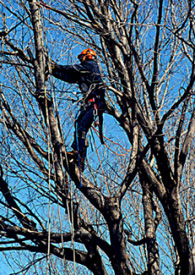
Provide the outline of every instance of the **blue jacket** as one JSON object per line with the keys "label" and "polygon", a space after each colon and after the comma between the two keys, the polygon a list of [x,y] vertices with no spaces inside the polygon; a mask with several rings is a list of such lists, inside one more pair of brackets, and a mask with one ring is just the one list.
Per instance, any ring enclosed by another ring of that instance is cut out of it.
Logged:
{"label": "blue jacket", "polygon": [[71,65],[55,65],[54,69],[52,71],[52,75],[57,78],[69,83],[78,83],[80,89],[83,94],[84,98],[84,101],[88,100],[91,98],[96,97],[98,101],[104,101],[104,97],[105,91],[102,79],[100,75],[100,72],[99,67],[96,61],[92,60],[83,62],[81,64]]}

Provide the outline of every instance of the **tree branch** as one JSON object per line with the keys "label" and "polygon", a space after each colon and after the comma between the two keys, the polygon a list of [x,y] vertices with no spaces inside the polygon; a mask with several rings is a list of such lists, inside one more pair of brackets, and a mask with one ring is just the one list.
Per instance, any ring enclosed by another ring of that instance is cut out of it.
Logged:
{"label": "tree branch", "polygon": [[[1,191],[9,206],[9,207],[14,213],[23,226],[26,228],[35,230],[36,228],[36,224],[25,215],[24,215],[19,207],[15,201],[9,189],[7,182],[4,180],[3,179],[1,174],[0,179],[0,191]],[[2,167],[0,167],[0,168],[2,172]]]}
{"label": "tree branch", "polygon": [[194,109],[192,113],[190,121],[187,132],[185,139],[183,143],[179,157],[179,161],[180,165],[178,170],[178,175],[180,178],[181,180],[182,172],[182,171],[184,167],[188,152],[192,142],[194,136],[195,130],[195,106]]}

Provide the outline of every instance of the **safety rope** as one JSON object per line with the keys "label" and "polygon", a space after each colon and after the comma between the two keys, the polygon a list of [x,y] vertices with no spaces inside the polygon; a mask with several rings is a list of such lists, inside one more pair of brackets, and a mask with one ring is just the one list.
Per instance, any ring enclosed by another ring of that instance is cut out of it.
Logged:
{"label": "safety rope", "polygon": [[[73,204],[72,191],[70,187],[70,192],[68,192],[70,195],[71,196],[66,198],[66,206],[68,217],[69,226],[71,234],[71,240],[73,248],[73,256],[74,270],[74,274],[76,274],[76,254],[74,242],[74,219]],[[61,137],[63,137],[63,133],[59,117],[58,107],[56,103],[56,98],[54,92],[54,86],[52,78],[51,79],[51,85],[52,89],[51,90],[52,94],[51,99],[53,100],[53,104],[55,112],[57,119],[59,129]],[[61,222],[60,211],[59,212],[60,226],[62,243],[63,245],[63,239],[62,226]],[[66,150],[65,151],[65,157],[67,165],[68,170],[70,170]],[[62,152],[60,152],[60,157],[61,167],[63,167],[63,161]],[[42,1],[40,1],[42,8],[48,8],[46,4]],[[46,47],[47,45],[46,32],[44,31],[45,38],[46,42]],[[64,257],[64,265],[66,268],[66,263],[65,254]],[[50,61],[48,56],[48,66],[50,67],[49,61]],[[66,179],[66,175],[64,175],[63,178]],[[69,209],[69,203],[71,204],[70,208]],[[48,239],[48,246],[50,245]],[[58,204],[58,210],[59,208],[59,202]],[[71,209],[71,214],[69,210],[70,209]],[[71,220],[72,222],[72,227],[71,224]],[[64,194],[66,195],[68,196],[68,194]],[[64,183],[65,185],[67,184],[65,183]],[[50,253],[50,251],[47,252]],[[47,52],[48,54],[48,49]],[[49,254],[48,257],[49,259]],[[47,270],[48,272],[48,267]],[[55,97],[55,101],[54,99]]]}
{"label": "safety rope", "polygon": [[[0,74],[1,76],[1,71],[3,64],[3,56],[4,46],[5,40],[4,42],[4,37],[2,36],[0,40],[1,42],[1,50],[2,54],[1,55],[0,70]],[[2,89],[2,82],[0,82],[0,89]],[[4,25],[3,30],[4,32],[5,27]],[[2,21],[4,21],[3,18],[3,16],[2,17]],[[3,12],[1,13],[3,14]]]}
{"label": "safety rope", "polygon": [[59,11],[57,9],[50,6],[43,1],[41,0],[37,0],[37,5],[40,6],[41,6],[46,9],[54,11]]}
{"label": "safety rope", "polygon": [[[74,218],[73,205],[72,194],[72,190],[70,187],[71,194],[70,201],[68,202],[68,199],[67,202],[67,208],[68,218],[69,226],[71,234],[71,241],[73,248],[73,258],[74,270],[74,274],[76,275],[76,254],[74,242]],[[68,204],[69,203],[71,204],[70,207],[70,209]],[[71,208],[71,212],[70,214],[70,210]],[[72,227],[71,225],[72,223]]]}
{"label": "safety rope", "polygon": [[[41,5],[43,5],[41,6],[47,9],[47,4],[41,0],[37,0],[37,2],[40,2]],[[38,3],[38,4],[39,4],[39,3]]]}
{"label": "safety rope", "polygon": [[[116,155],[120,156],[124,156],[128,154],[131,150],[131,148],[127,150],[128,149],[126,149],[120,144],[116,142],[115,142],[112,140],[103,135],[104,139],[105,139],[120,147],[125,151],[127,152],[123,154],[121,154],[117,153],[110,148],[106,143],[104,144],[110,151]],[[93,125],[91,126],[94,131],[99,138],[99,136],[98,132],[99,132]]]}
{"label": "safety rope", "polygon": [[[50,131],[48,115],[47,106],[46,109],[46,114],[47,124],[48,133],[47,137],[48,155],[48,167],[49,173],[48,177],[49,185],[49,220],[48,237],[48,242],[47,259],[47,273],[48,275],[50,263],[49,262],[50,254],[50,250],[51,234],[51,203],[50,199],[51,191],[51,168],[50,145],[50,139],[49,141],[50,135]],[[45,101],[47,102],[47,98]]]}
{"label": "safety rope", "polygon": [[[48,103],[47,95],[47,91],[45,86],[45,104],[46,114],[47,132],[48,130],[47,136],[48,156],[48,160],[49,178],[49,213],[49,220],[48,237],[48,243],[47,260],[47,275],[49,274],[50,264],[50,254],[51,236],[51,203],[50,199],[51,189],[51,171],[50,173],[51,168],[51,164],[50,149],[50,141],[51,133],[49,121],[48,107],[47,103]],[[47,46],[47,42],[46,40],[46,44]],[[44,27],[44,24],[43,25]],[[45,34],[45,31],[44,32]]]}
{"label": "safety rope", "polygon": [[101,161],[97,146],[95,140],[93,136],[93,134],[91,131],[94,142],[96,152],[100,165],[104,179],[106,186],[109,196],[110,198],[111,196],[111,195],[108,185],[104,172],[102,165],[102,161]]}
{"label": "safety rope", "polygon": [[[51,160],[50,151],[51,145],[52,145],[50,141],[51,133],[50,125],[49,121],[48,104],[48,99],[46,85],[45,87],[44,93],[45,105],[46,122],[47,136],[47,142],[48,160],[48,168],[49,172],[48,176],[49,190],[49,216],[48,235],[48,239],[47,258],[47,275],[49,275],[50,265],[50,256],[51,238],[51,202],[50,198],[51,192]],[[45,47],[48,55],[47,43],[47,39],[45,26],[44,17],[44,10],[42,7],[43,17],[43,31],[45,43]]]}
{"label": "safety rope", "polygon": [[79,145],[77,126],[77,121],[76,119],[75,128],[76,141],[76,145],[78,154],[79,173],[80,179],[79,187],[81,188],[82,187],[82,183],[81,170],[81,162],[80,153],[78,152],[80,152],[79,148],[80,150]]}
{"label": "safety rope", "polygon": [[[4,11],[4,5],[1,9],[2,24],[3,26],[1,29],[3,30],[1,31],[6,33],[7,29],[6,31],[6,17]],[[2,36],[0,40],[1,42],[1,50],[2,54],[1,55],[0,70],[2,69],[4,58],[3,59],[3,54],[5,43],[5,39],[3,35]],[[1,83],[2,85],[2,82]]]}

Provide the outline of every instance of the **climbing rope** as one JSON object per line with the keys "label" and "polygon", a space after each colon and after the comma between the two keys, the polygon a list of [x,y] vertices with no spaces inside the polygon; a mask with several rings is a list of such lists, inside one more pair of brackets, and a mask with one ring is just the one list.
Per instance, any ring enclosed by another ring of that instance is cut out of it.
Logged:
{"label": "climbing rope", "polygon": [[[77,119],[76,117],[75,129],[76,141],[76,145],[78,154],[78,158],[79,170],[80,180],[79,187],[81,188],[82,187],[82,183],[81,170],[81,161],[79,151],[80,153],[79,149],[79,145],[78,134],[77,123]],[[78,117],[78,114],[77,115]]]}
{"label": "climbing rope", "polygon": [[[48,112],[46,111],[47,114],[46,115],[48,127],[47,126],[48,132],[47,139],[48,155],[48,163],[49,163],[48,167],[49,173],[48,177],[49,187],[49,220],[48,237],[48,242],[47,259],[47,274],[50,274],[48,273],[49,271],[49,264],[50,250],[51,234],[51,203],[50,199],[51,189],[51,168],[50,145],[50,139],[49,141],[50,136],[51,132],[50,134],[49,121],[48,116]],[[47,108],[46,109],[47,111]]]}
{"label": "climbing rope", "polygon": [[[51,134],[50,124],[49,120],[48,105],[48,98],[46,86],[43,92],[42,90],[45,101],[45,111],[46,117],[45,122],[46,120],[47,141],[47,145],[48,159],[48,174],[49,192],[49,218],[48,232],[48,236],[47,259],[47,275],[49,275],[50,271],[50,256],[51,238],[51,202],[50,198],[51,192],[51,163],[50,148],[52,148],[52,143],[50,142]],[[45,42],[47,55],[48,55],[47,42],[46,30],[45,28],[44,15],[43,18],[43,31]],[[42,7],[42,11],[44,14],[44,10]]]}
{"label": "climbing rope", "polygon": [[[104,144],[110,151],[116,155],[120,156],[124,156],[128,154],[131,150],[131,148],[127,150],[128,149],[126,149],[120,144],[116,142],[115,142],[112,140],[104,136],[103,135],[104,139],[105,139],[120,147],[122,150],[126,151],[126,153],[122,154],[117,153],[110,148],[106,143]],[[91,126],[94,131],[99,138],[99,132],[93,125]]]}
{"label": "climbing rope", "polygon": [[92,135],[94,142],[96,152],[100,165],[101,169],[104,179],[106,185],[107,191],[109,195],[110,198],[111,196],[111,195],[108,185],[104,172],[102,165],[102,161],[101,161],[97,146],[95,140],[93,136],[93,132]]}
{"label": "climbing rope", "polygon": [[[72,191],[70,187],[70,192],[68,192],[64,195],[68,196],[66,199],[66,206],[68,217],[69,226],[71,234],[71,238],[73,254],[74,274],[76,274],[76,254],[74,242],[74,219],[73,204]],[[53,105],[56,117],[61,138],[63,138],[63,133],[60,121],[59,115],[58,106],[56,98],[54,91],[54,85],[52,77],[51,80],[51,100],[53,101]],[[60,222],[60,229],[61,233],[62,247],[63,245],[63,235],[60,212],[59,203],[58,204],[58,211]],[[65,183],[67,177],[65,176],[69,174],[64,174],[63,177],[63,186],[64,184],[67,188],[68,179]],[[63,167],[63,159],[62,152],[60,149],[60,159],[61,167]],[[65,150],[65,156],[67,165],[67,169],[70,170],[66,152]],[[47,39],[46,35],[45,24],[44,25],[44,33],[46,44],[46,48],[47,46]],[[43,9],[47,8],[43,1],[40,1],[41,4]],[[48,242],[48,248],[51,246],[50,245],[50,233],[49,231]],[[65,253],[64,256],[64,266],[66,269],[66,264]],[[47,56],[48,60],[47,59],[48,65],[50,68],[50,61],[48,56]],[[49,260],[50,250],[48,249],[48,260],[49,261]],[[47,273],[49,269],[49,262],[48,262]],[[48,49],[47,51],[47,55],[48,55]],[[47,94],[45,94],[46,98]],[[49,219],[50,221],[50,217],[49,215]],[[71,209],[71,214],[70,212]],[[72,221],[72,226],[71,224]]]}

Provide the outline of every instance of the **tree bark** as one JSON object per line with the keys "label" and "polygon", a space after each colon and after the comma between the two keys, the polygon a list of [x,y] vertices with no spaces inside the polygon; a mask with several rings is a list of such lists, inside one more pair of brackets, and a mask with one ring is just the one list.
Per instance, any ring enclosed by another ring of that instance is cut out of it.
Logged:
{"label": "tree bark", "polygon": [[116,198],[108,198],[106,202],[105,208],[105,213],[104,215],[107,221],[109,229],[110,234],[111,248],[112,252],[111,259],[112,265],[116,275],[132,275],[132,273],[127,263],[126,244],[126,240],[124,232],[123,223],[123,217],[122,219],[120,200]]}
{"label": "tree bark", "polygon": [[153,211],[154,209],[152,199],[152,191],[142,177],[141,178],[140,176],[143,190],[143,203],[144,211],[145,229],[145,233],[147,246],[148,258],[148,275],[158,275],[160,274],[159,261],[159,254],[158,245],[156,239],[156,228],[155,221],[153,217]]}

